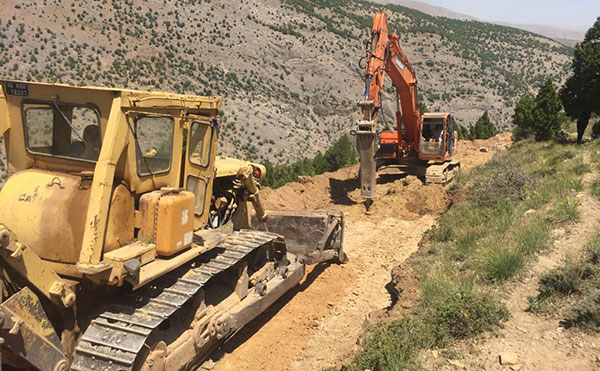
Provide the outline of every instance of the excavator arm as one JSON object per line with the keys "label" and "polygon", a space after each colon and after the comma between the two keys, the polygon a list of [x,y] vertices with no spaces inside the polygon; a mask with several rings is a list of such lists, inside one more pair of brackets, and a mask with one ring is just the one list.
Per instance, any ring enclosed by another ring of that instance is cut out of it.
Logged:
{"label": "excavator arm", "polygon": [[375,196],[376,167],[375,158],[379,129],[377,123],[378,114],[381,109],[381,96],[385,75],[389,77],[396,90],[396,132],[392,137],[382,138],[382,142],[388,141],[395,145],[396,149],[405,152],[418,149],[413,147],[418,144],[420,114],[418,108],[417,81],[415,73],[399,44],[398,36],[388,31],[387,16],[384,12],[377,12],[374,16],[370,39],[367,43],[366,55],[364,100],[359,102],[363,119],[358,123],[357,138],[357,148],[360,156],[361,176],[361,194],[369,204]]}

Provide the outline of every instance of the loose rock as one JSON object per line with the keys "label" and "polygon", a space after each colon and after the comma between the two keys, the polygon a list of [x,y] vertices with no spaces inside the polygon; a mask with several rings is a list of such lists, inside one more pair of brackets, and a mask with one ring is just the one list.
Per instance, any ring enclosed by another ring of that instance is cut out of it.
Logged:
{"label": "loose rock", "polygon": [[518,357],[516,353],[510,352],[504,352],[499,355],[499,361],[501,365],[508,365],[508,366],[512,365],[516,365],[518,362]]}
{"label": "loose rock", "polygon": [[461,369],[465,369],[466,368],[464,364],[461,362],[457,360],[448,360],[448,362],[449,364]]}

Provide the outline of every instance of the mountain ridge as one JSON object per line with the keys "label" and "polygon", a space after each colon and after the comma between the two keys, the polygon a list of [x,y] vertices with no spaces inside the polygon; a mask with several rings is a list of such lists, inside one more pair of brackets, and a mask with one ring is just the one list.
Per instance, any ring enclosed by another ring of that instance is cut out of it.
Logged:
{"label": "mountain ridge", "polygon": [[[81,0],[29,0],[16,5],[0,3],[0,74],[2,78],[172,91],[181,93],[223,95],[221,154],[259,161],[265,159],[282,163],[326,150],[337,138],[353,129],[360,115],[355,103],[361,98],[364,84],[358,61],[364,54],[364,42],[368,37],[373,12],[384,8],[389,15],[391,29],[401,35],[401,45],[417,72],[420,95],[430,110],[453,112],[462,125],[469,126],[487,109],[500,130],[509,128],[513,103],[519,94],[534,89],[548,76],[558,83],[562,81],[570,63],[571,49],[541,37],[506,27],[476,22],[464,22],[433,17],[408,8],[391,5],[384,6],[360,0],[245,0],[239,3],[213,0],[134,0],[88,3]],[[391,126],[395,108],[391,84],[384,89],[383,125]]]}
{"label": "mountain ridge", "polygon": [[523,24],[486,20],[482,20],[473,16],[453,11],[447,8],[432,5],[418,1],[408,0],[375,0],[376,2],[384,4],[393,4],[411,8],[433,16],[469,21],[476,21],[496,24],[515,28],[541,35],[551,39],[567,46],[572,47],[577,43],[582,41],[585,35],[585,31],[581,30],[576,30],[548,25],[534,24]]}

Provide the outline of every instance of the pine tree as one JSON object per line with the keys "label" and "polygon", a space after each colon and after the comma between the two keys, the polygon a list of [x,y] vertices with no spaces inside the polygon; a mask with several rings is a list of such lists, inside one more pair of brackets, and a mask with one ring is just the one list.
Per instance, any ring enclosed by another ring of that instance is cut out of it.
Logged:
{"label": "pine tree", "polygon": [[337,140],[331,148],[327,150],[324,156],[327,164],[327,171],[335,171],[341,168],[345,167],[350,166],[356,163],[356,158],[354,146],[352,146],[349,139],[346,134]]}
{"label": "pine tree", "polygon": [[578,141],[581,141],[584,131],[587,126],[591,113],[600,113],[600,16],[587,32],[585,36],[584,41],[576,45],[572,65],[573,76],[569,77],[565,84],[560,91],[560,96],[566,112],[572,118],[578,117]]}
{"label": "pine tree", "polygon": [[458,137],[461,140],[470,139],[469,137],[469,133],[468,129],[463,126],[459,124],[455,125],[455,131],[457,131]]}
{"label": "pine tree", "polygon": [[477,121],[475,125],[475,139],[487,139],[497,134],[497,130],[495,126],[489,117],[488,111],[485,111],[481,117]]}
{"label": "pine tree", "polygon": [[514,113],[512,118],[514,127],[513,130],[513,140],[521,140],[533,135],[533,130],[534,122],[533,113],[535,106],[534,97],[530,93],[526,93],[520,97],[516,104]]}
{"label": "pine tree", "polygon": [[533,111],[533,129],[536,140],[548,140],[554,138],[558,133],[567,120],[562,110],[562,105],[555,87],[551,79],[547,79],[539,91],[535,99],[535,107]]}
{"label": "pine tree", "polygon": [[498,133],[496,128],[489,116],[488,111],[485,111],[480,118],[476,121],[475,125],[470,125],[468,132],[468,139],[472,140],[477,139],[487,139],[497,134]]}

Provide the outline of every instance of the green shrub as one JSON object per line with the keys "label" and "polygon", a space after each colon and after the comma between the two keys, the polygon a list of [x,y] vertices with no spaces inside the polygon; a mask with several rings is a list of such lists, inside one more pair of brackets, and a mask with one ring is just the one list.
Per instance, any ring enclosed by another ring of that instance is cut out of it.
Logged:
{"label": "green shrub", "polygon": [[478,205],[488,204],[497,201],[514,200],[523,198],[523,188],[527,185],[533,184],[533,179],[526,174],[518,165],[515,161],[506,156],[499,156],[486,165],[487,172],[486,176],[475,180],[469,191],[468,199]]}
{"label": "green shrub", "polygon": [[352,364],[342,368],[342,370],[361,371],[368,369],[376,371],[381,370],[393,370],[416,369],[418,365],[415,360],[418,349],[428,347],[431,342],[429,338],[429,332],[422,322],[411,317],[395,321],[384,327],[380,327],[370,335],[364,347]]}
{"label": "green shrub", "polygon": [[578,292],[584,279],[588,278],[591,274],[590,268],[586,263],[573,261],[571,258],[568,258],[564,265],[553,269],[541,276],[539,283],[539,298],[547,298],[556,295],[568,295],[575,292]]}
{"label": "green shrub", "polygon": [[441,277],[437,277],[428,280],[423,284],[424,299],[411,315],[392,322],[386,326],[378,328],[367,337],[365,345],[352,364],[342,367],[342,370],[361,371],[368,370],[390,370],[421,369],[416,359],[419,350],[429,348],[433,346],[444,346],[455,340],[478,334],[491,329],[508,319],[509,313],[505,306],[495,297],[475,290],[469,285],[460,284]]}
{"label": "green shrub", "polygon": [[565,311],[566,320],[570,323],[585,328],[597,330],[600,326],[600,290],[598,289],[592,292],[583,299],[572,305]]}
{"label": "green shrub", "polygon": [[600,264],[600,236],[596,237],[590,241],[586,247],[586,260],[590,263],[595,265]]}
{"label": "green shrub", "polygon": [[510,278],[523,268],[525,262],[523,253],[516,249],[510,246],[495,246],[488,250],[484,257],[483,269],[486,279],[492,282],[502,282]]}
{"label": "green shrub", "polygon": [[466,233],[457,239],[455,247],[456,252],[456,256],[458,260],[464,260],[470,256],[476,248],[477,236],[473,233]]}
{"label": "green shrub", "polygon": [[597,197],[600,197],[600,177],[597,177],[591,182],[590,187],[590,191],[592,194],[593,195]]}
{"label": "green shrub", "polygon": [[491,329],[502,321],[508,319],[508,312],[505,306],[492,296],[477,291],[469,285],[454,282],[439,277],[428,280],[423,287],[424,299],[422,307],[418,308],[432,335],[435,345],[440,346],[445,346],[452,340],[465,338]]}
{"label": "green shrub", "polygon": [[515,233],[515,237],[518,249],[528,255],[533,254],[545,248],[550,240],[550,227],[548,222],[542,217],[536,217],[528,222],[517,227]]}
{"label": "green shrub", "polygon": [[589,165],[585,164],[581,158],[580,159],[579,157],[577,162],[571,166],[570,170],[573,174],[578,175],[582,175],[590,171],[590,169]]}

